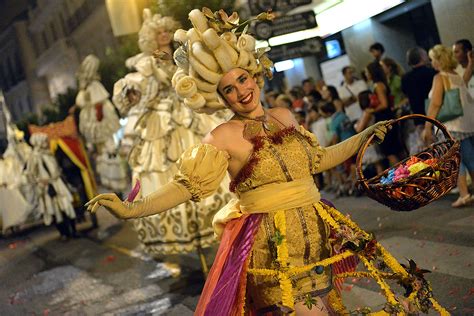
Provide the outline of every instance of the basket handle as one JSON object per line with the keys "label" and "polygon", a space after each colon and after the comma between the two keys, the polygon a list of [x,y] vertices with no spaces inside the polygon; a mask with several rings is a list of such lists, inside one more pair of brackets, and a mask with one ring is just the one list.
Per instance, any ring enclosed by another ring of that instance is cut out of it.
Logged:
{"label": "basket handle", "polygon": [[[431,123],[437,127],[442,131],[446,138],[454,141],[454,139],[443,124],[437,120],[429,117],[425,115],[417,114],[411,114],[392,120],[388,121],[387,127],[398,123],[405,120],[412,119],[423,119]],[[366,182],[366,180],[363,174],[362,163],[362,159],[369,145],[375,137],[373,133],[361,147],[357,156],[356,165],[356,169],[358,177],[358,182],[362,184],[367,191],[369,188]]]}

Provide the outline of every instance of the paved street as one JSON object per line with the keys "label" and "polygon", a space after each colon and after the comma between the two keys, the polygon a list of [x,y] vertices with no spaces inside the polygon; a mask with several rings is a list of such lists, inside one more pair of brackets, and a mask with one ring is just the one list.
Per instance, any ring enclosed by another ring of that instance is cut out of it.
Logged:
{"label": "paved street", "polygon": [[[165,263],[150,258],[141,252],[130,223],[121,222],[102,211],[99,216],[101,226],[98,230],[86,231],[88,223],[79,225],[85,237],[67,242],[60,242],[54,228],[37,227],[13,237],[0,238],[0,315],[94,315],[98,314],[115,315],[191,315],[203,284],[199,261],[196,254],[168,257]],[[333,201],[338,208],[346,212],[366,230],[375,233],[378,239],[401,261],[411,257],[422,267],[433,271],[426,277],[433,285],[435,297],[455,315],[474,315],[474,208],[450,209],[450,203],[456,198],[452,195],[419,210],[408,213],[392,212],[368,198],[340,198]],[[362,306],[378,306],[381,302],[381,297],[375,285],[364,280],[347,280],[342,293],[347,297],[352,309]],[[215,250],[210,248],[207,252],[210,261]]]}

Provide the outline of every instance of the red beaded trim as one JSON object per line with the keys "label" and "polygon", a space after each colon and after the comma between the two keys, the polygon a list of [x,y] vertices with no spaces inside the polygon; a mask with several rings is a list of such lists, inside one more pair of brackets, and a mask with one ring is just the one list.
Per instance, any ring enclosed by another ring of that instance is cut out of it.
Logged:
{"label": "red beaded trim", "polygon": [[293,134],[297,131],[295,127],[291,126],[283,129],[277,132],[272,135],[266,136],[257,136],[249,140],[253,143],[253,151],[247,164],[242,168],[234,179],[230,183],[229,187],[230,191],[235,193],[237,186],[249,178],[253,172],[254,168],[259,163],[259,157],[255,155],[262,149],[264,144],[264,140],[267,139],[274,144],[282,144],[285,137]]}

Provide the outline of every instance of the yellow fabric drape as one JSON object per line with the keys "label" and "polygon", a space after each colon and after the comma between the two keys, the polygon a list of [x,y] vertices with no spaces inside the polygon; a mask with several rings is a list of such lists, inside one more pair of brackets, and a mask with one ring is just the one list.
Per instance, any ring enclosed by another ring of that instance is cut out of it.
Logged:
{"label": "yellow fabric drape", "polygon": [[50,140],[50,148],[53,153],[56,151],[58,146],[66,153],[68,157],[80,170],[81,174],[84,184],[87,198],[90,199],[97,195],[97,192],[95,180],[91,176],[89,170],[92,170],[87,157],[85,150],[82,145],[80,145],[85,157],[87,165],[84,165],[69,148],[66,143],[59,138]]}
{"label": "yellow fabric drape", "polygon": [[310,205],[316,203],[320,200],[320,194],[314,183],[313,178],[309,177],[288,182],[268,184],[247,192],[241,193],[238,199],[233,199],[216,214],[213,219],[213,225],[215,236],[220,239],[226,223],[233,219],[238,218],[245,214],[266,213],[279,210],[283,210]]}

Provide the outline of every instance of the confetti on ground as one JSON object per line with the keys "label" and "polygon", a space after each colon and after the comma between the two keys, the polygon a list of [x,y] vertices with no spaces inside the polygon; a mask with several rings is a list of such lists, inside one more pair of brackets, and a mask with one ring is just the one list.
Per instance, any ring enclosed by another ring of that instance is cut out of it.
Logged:
{"label": "confetti on ground", "polygon": [[112,255],[110,255],[106,257],[103,261],[103,263],[110,263],[115,261],[116,260],[116,256]]}

